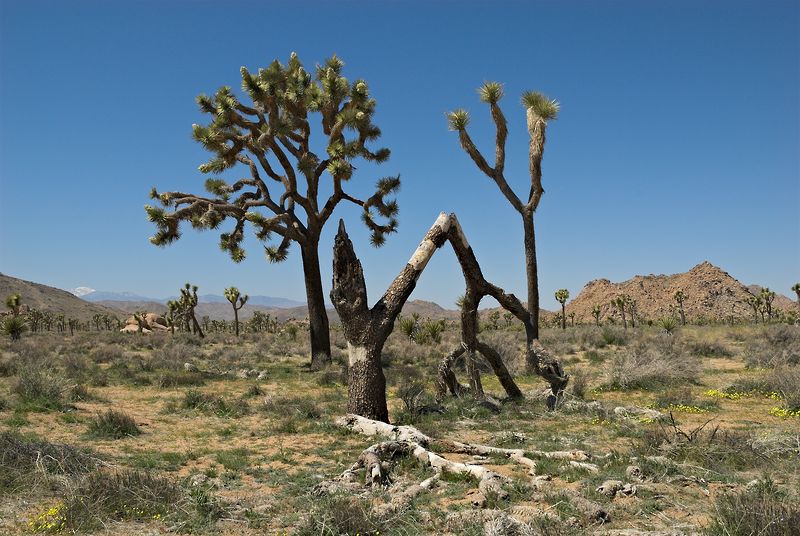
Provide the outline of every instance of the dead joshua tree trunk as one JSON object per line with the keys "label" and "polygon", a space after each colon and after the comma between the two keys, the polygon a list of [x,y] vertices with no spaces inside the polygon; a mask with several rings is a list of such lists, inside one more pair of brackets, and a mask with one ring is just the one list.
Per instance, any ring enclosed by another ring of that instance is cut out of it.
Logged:
{"label": "dead joshua tree trunk", "polygon": [[[416,285],[417,280],[435,251],[447,241],[452,245],[460,264],[467,284],[467,290],[462,308],[462,343],[440,365],[440,392],[452,391],[456,395],[467,389],[458,385],[450,365],[466,351],[479,352],[486,358],[509,396],[513,398],[522,398],[522,394],[497,352],[477,339],[477,305],[483,296],[490,295],[525,325],[528,342],[527,360],[531,368],[550,382],[553,393],[556,397],[568,383],[568,377],[557,362],[543,362],[541,348],[537,346],[530,314],[516,297],[487,282],[454,214],[441,213],[409,261],[378,302],[369,310],[363,271],[342,221],[334,243],[332,301],[341,319],[349,355],[348,412],[385,422],[389,421],[385,393],[385,380],[380,361],[382,347],[394,327],[394,322]],[[480,388],[479,378],[476,371],[471,371],[472,388]]]}

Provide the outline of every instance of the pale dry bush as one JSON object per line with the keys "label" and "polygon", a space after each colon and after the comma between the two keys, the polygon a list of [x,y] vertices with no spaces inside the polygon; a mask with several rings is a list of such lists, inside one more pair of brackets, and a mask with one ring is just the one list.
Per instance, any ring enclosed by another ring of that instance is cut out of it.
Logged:
{"label": "pale dry bush", "polygon": [[616,356],[613,360],[609,374],[609,385],[614,388],[625,389],[646,389],[656,387],[691,383],[695,381],[701,370],[698,359],[690,355],[677,337],[663,334],[653,336],[643,336],[633,344],[623,353]]}
{"label": "pale dry bush", "polygon": [[759,332],[753,333],[753,337],[746,343],[745,358],[747,366],[752,368],[775,367],[786,365],[800,365],[800,326],[778,325],[769,325]]}
{"label": "pale dry bush", "polygon": [[[525,344],[526,344],[524,333],[512,331],[499,331],[493,331],[483,332],[480,336],[481,341],[495,349],[501,357],[503,362],[506,366],[511,374],[516,375],[520,375],[526,372]],[[480,360],[481,363],[486,360]]]}

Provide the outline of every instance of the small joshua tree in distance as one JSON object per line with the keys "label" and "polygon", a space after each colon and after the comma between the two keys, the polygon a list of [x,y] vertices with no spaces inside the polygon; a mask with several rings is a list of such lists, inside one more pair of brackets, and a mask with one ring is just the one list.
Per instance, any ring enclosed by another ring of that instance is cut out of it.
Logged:
{"label": "small joshua tree in distance", "polygon": [[11,312],[12,316],[19,316],[22,303],[20,294],[12,294],[7,297],[6,302],[6,306]]}
{"label": "small joshua tree in distance", "polygon": [[794,284],[791,288],[792,291],[796,293],[797,296],[798,308],[800,308],[800,282]]}
{"label": "small joshua tree in distance", "polygon": [[569,291],[566,289],[560,289],[555,292],[554,296],[561,305],[562,310],[561,319],[561,324],[562,330],[566,330],[566,321],[565,304],[569,296]]}
{"label": "small joshua tree in distance", "polygon": [[234,313],[235,336],[239,337],[239,326],[238,313],[241,308],[245,305],[250,296],[246,295],[242,296],[237,287],[228,287],[224,292],[226,299],[231,303]]}
{"label": "small joshua tree in distance", "polygon": [[592,309],[592,313],[591,313],[595,320],[596,326],[600,326],[601,308],[599,305],[595,305]]}
{"label": "small joshua tree in distance", "polygon": [[674,299],[678,304],[679,308],[679,312],[681,320],[681,325],[684,326],[686,325],[686,321],[684,309],[684,302],[686,298],[685,293],[681,290],[677,290],[674,295]]}

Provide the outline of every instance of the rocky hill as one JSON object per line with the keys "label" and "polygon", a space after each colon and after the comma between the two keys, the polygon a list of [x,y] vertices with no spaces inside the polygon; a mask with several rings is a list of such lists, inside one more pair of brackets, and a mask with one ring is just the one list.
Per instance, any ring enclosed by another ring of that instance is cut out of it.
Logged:
{"label": "rocky hill", "polygon": [[[684,310],[688,320],[704,318],[711,320],[723,320],[731,318],[753,318],[753,311],[746,301],[750,293],[748,288],[722,269],[706,261],[683,273],[668,275],[639,275],[620,283],[613,283],[607,279],[599,279],[589,282],[574,299],[566,304],[567,315],[573,311],[576,315],[576,322],[593,323],[592,308],[599,304],[602,313],[601,321],[610,317],[621,322],[621,316],[610,304],[611,300],[622,294],[626,294],[636,301],[637,318],[655,320],[671,314],[677,304],[674,299],[675,291],[682,290],[685,295]],[[787,310],[798,305],[785,296],[778,294],[772,307]],[[756,285],[753,290],[761,290]]]}
{"label": "rocky hill", "polygon": [[23,304],[33,308],[58,314],[63,314],[67,317],[83,320],[89,320],[95,313],[108,314],[121,319],[125,317],[125,313],[117,309],[100,304],[95,304],[87,302],[66,291],[52,287],[0,274],[0,295],[3,299],[12,294],[20,294]]}

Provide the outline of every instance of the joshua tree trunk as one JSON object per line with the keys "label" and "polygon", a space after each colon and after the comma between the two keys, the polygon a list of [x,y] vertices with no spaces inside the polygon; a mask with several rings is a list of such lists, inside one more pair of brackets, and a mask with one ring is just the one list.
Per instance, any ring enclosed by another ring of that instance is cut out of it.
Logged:
{"label": "joshua tree trunk", "polygon": [[562,314],[561,323],[562,330],[566,330],[566,320],[565,305],[563,302],[561,305],[562,310]]}
{"label": "joshua tree trunk", "polygon": [[204,334],[199,323],[198,322],[194,313],[194,311],[192,311],[191,316],[192,323],[193,325],[193,329],[194,333],[198,334],[200,338],[204,338]]}
{"label": "joshua tree trunk", "polygon": [[533,329],[533,337],[538,340],[539,334],[539,301],[538,278],[538,268],[536,256],[535,231],[533,213],[522,213],[524,232],[524,242],[526,269],[527,287],[527,308],[529,312]]}
{"label": "joshua tree trunk", "polygon": [[235,336],[238,337],[239,335],[239,325],[238,314],[238,310],[234,304],[233,308],[234,312],[234,316]]}
{"label": "joshua tree trunk", "polygon": [[[442,213],[428,232],[421,244],[378,302],[369,310],[363,271],[341,220],[334,246],[331,299],[341,319],[343,331],[348,344],[349,362],[349,411],[375,420],[388,421],[385,394],[385,381],[381,367],[380,354],[385,341],[393,329],[395,320],[416,285],[417,280],[435,251],[447,241],[452,244],[468,286],[462,310],[462,343],[440,366],[440,384],[454,391],[462,391],[449,367],[465,350],[471,352],[478,351],[486,357],[510,398],[523,398],[521,393],[497,352],[477,340],[477,305],[483,296],[490,295],[524,324],[528,341],[527,362],[533,371],[550,382],[553,393],[557,396],[566,385],[568,378],[556,361],[544,360],[533,336],[533,327],[529,313],[516,298],[485,280],[475,257],[454,215]],[[473,389],[481,384],[475,381],[476,372],[472,372],[471,377]]]}
{"label": "joshua tree trunk", "polygon": [[312,356],[311,368],[316,371],[331,363],[331,357],[329,331],[329,326],[322,287],[318,253],[318,238],[311,244],[301,248],[307,300],[310,332],[311,352]]}
{"label": "joshua tree trunk", "polygon": [[679,311],[681,319],[681,325],[684,326],[686,325],[686,321],[684,309],[682,303],[680,303],[680,307]]}

